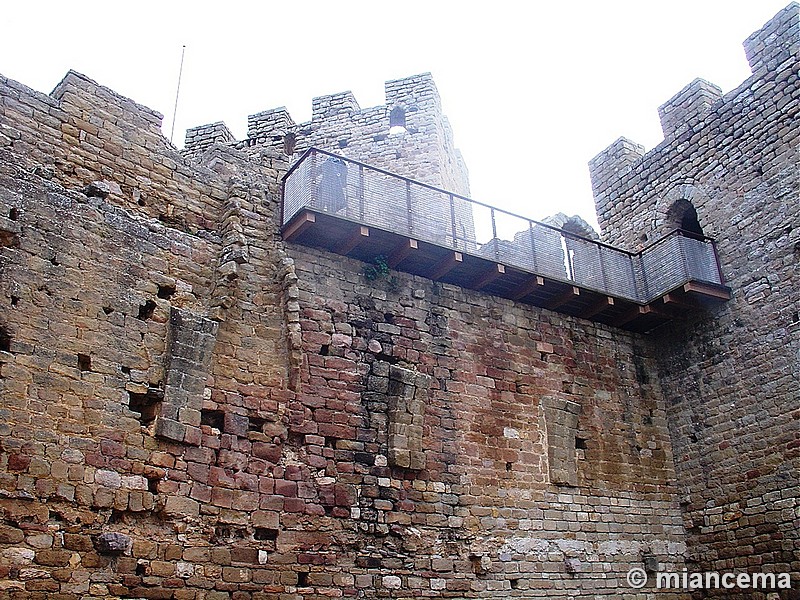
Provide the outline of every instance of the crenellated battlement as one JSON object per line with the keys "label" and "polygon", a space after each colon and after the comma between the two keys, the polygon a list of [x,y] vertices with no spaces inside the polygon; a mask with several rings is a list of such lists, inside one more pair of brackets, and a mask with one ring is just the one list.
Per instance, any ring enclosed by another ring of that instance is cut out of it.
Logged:
{"label": "crenellated battlement", "polygon": [[318,121],[327,119],[341,115],[349,116],[351,113],[360,111],[361,109],[355,97],[351,91],[344,92],[316,97],[312,101],[312,121]]}
{"label": "crenellated battlement", "polygon": [[254,139],[271,135],[276,135],[284,136],[295,128],[295,123],[285,106],[264,111],[248,116],[248,129],[247,134],[249,139]]}
{"label": "crenellated battlement", "polygon": [[796,60],[800,52],[800,3],[793,2],[781,11],[760,29],[756,31],[743,42],[746,56],[752,71],[755,74],[763,70],[774,70],[784,62]]}
{"label": "crenellated battlement", "polygon": [[[726,94],[716,85],[700,78],[694,80],[657,109],[664,134],[664,141],[646,153],[644,147],[628,139],[620,138],[588,162],[599,223],[608,241],[616,243],[626,242],[631,248],[636,248],[648,238],[662,234],[673,224],[666,215],[668,208],[660,207],[652,214],[644,208],[621,211],[620,205],[630,201],[631,187],[623,191],[619,182],[638,171],[646,172],[652,163],[662,160],[665,155],[674,155],[676,161],[690,161],[692,149],[702,140],[713,140],[715,146],[733,142],[756,122],[777,112],[785,113],[792,98],[784,91],[772,94],[773,89],[783,90],[789,85],[800,55],[800,4],[793,2],[745,40],[743,44],[753,74],[735,89]],[[720,152],[716,164],[725,164],[731,158]],[[650,182],[641,181],[641,187],[654,185]]]}
{"label": "crenellated battlement", "polygon": [[698,78],[685,87],[668,101],[659,107],[658,111],[661,122],[665,140],[675,138],[692,129],[701,123],[706,115],[711,111],[713,104],[722,98],[722,90],[714,84],[702,79]]}
{"label": "crenellated battlement", "polygon": [[266,150],[296,158],[309,147],[318,147],[466,195],[469,191],[468,175],[464,159],[455,147],[451,126],[443,113],[439,92],[429,72],[385,82],[385,105],[361,108],[353,93],[348,91],[314,97],[312,101],[312,118],[309,122],[296,123],[284,106],[270,109],[248,116],[247,140],[236,141],[222,122],[200,126],[187,131],[185,152],[194,156],[217,142],[250,151]]}
{"label": "crenellated battlement", "polygon": [[203,125],[188,129],[186,132],[186,146],[191,148],[195,151],[201,151],[215,144],[227,144],[237,141],[223,121],[209,124]]}

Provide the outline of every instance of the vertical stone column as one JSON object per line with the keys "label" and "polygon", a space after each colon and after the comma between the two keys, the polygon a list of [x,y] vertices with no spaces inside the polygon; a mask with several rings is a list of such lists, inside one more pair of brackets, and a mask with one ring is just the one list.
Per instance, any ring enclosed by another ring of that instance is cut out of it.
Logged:
{"label": "vertical stone column", "polygon": [[427,397],[430,377],[419,372],[392,365],[389,371],[388,410],[388,457],[390,465],[419,470],[424,469],[426,464],[425,455],[422,449],[424,417],[424,401]]}
{"label": "vertical stone column", "polygon": [[163,400],[159,416],[156,421],[156,435],[173,441],[199,445],[201,438],[200,427],[203,396],[217,334],[218,323],[195,313],[172,307],[170,313],[166,376]]}
{"label": "vertical stone column", "polygon": [[559,485],[578,486],[577,470],[576,437],[578,429],[578,419],[582,407],[577,403],[566,399],[548,396],[542,399],[547,430],[549,468],[551,484]]}

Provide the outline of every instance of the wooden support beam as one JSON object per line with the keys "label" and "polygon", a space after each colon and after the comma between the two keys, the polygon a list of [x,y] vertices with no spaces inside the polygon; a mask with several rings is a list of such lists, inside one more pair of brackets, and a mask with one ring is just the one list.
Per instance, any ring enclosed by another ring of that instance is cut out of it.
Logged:
{"label": "wooden support beam", "polygon": [[427,277],[433,280],[437,280],[444,276],[456,266],[463,261],[462,253],[455,251],[448,253],[445,257],[436,264]]}
{"label": "wooden support beam", "polygon": [[590,319],[601,313],[607,309],[615,305],[615,301],[613,297],[608,296],[604,296],[589,306],[580,313],[580,316],[587,319]]}
{"label": "wooden support beam", "polygon": [[418,250],[418,241],[411,238],[405,238],[402,243],[398,245],[388,258],[387,265],[391,268],[395,268],[414,250]]}
{"label": "wooden support beam", "polygon": [[702,304],[694,297],[685,295],[678,292],[672,292],[665,294],[661,300],[664,306],[671,307],[674,309],[695,310],[702,308]]}
{"label": "wooden support beam", "polygon": [[644,306],[635,306],[615,320],[613,324],[614,326],[621,327],[642,316],[652,312],[651,306],[648,305]]}
{"label": "wooden support beam", "polygon": [[689,293],[696,293],[704,296],[726,301],[732,298],[730,289],[725,287],[711,284],[706,284],[699,282],[688,282],[683,287],[684,292]]}
{"label": "wooden support beam", "polygon": [[571,286],[566,291],[548,301],[545,305],[545,307],[551,310],[555,310],[566,304],[580,295],[580,289],[575,286]]}
{"label": "wooden support beam", "polygon": [[480,290],[487,286],[505,273],[505,266],[499,263],[495,263],[493,266],[475,280],[470,287],[473,289]]}
{"label": "wooden support beam", "polygon": [[285,241],[291,241],[298,236],[309,227],[316,222],[316,218],[314,214],[309,212],[303,212],[302,214],[292,220],[283,232],[283,237]]}
{"label": "wooden support beam", "polygon": [[338,246],[333,251],[338,254],[346,255],[359,245],[364,239],[369,237],[370,232],[368,227],[361,225],[357,231],[355,231]]}
{"label": "wooden support beam", "polygon": [[543,277],[539,276],[533,276],[518,289],[511,297],[514,300],[520,300],[532,293],[539,287],[545,286],[545,281]]}

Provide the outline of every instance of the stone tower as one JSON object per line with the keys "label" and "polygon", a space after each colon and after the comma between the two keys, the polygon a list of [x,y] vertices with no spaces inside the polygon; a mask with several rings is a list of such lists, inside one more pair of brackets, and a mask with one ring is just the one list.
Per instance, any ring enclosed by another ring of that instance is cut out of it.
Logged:
{"label": "stone tower", "polygon": [[619,139],[591,161],[590,167],[600,225],[607,241],[636,249],[675,228],[691,226],[716,239],[723,273],[734,293],[732,301],[721,305],[708,317],[694,319],[685,327],[657,331],[650,340],[659,350],[659,377],[665,393],[682,505],[695,570],[721,571],[750,564],[769,571],[795,571],[798,565],[800,476],[800,230],[800,133],[797,77],[800,52],[800,5],[792,3],[743,43],[753,75],[727,94],[707,81],[695,80],[659,108],[665,140],[649,152],[630,140]]}

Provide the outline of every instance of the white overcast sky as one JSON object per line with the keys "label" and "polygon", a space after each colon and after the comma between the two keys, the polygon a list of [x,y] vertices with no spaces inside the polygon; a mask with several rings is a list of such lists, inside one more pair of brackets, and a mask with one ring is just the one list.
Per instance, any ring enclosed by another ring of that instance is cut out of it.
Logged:
{"label": "white overcast sky", "polygon": [[431,0],[322,2],[317,0],[241,2],[173,1],[102,2],[6,1],[0,11],[0,73],[42,92],[50,92],[70,67],[164,115],[164,133],[170,135],[181,47],[187,45],[174,142],[181,147],[186,127],[223,120],[240,140],[245,136],[247,115],[278,106],[287,106],[296,123],[310,119],[312,97],[351,89],[362,107],[384,104],[383,81],[431,71],[469,169],[473,198],[537,219],[561,211],[596,222],[586,162],[623,134],[650,149],[663,139],[656,109],[697,76],[709,80],[728,92],[750,75],[741,42],[790,2],[785,0],[609,0],[456,2]]}

